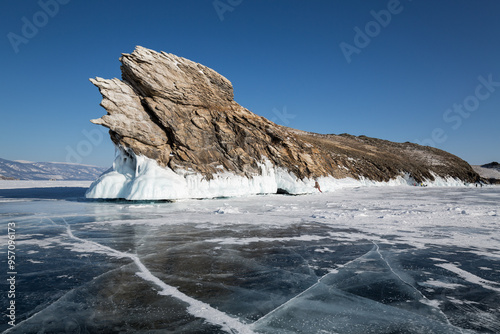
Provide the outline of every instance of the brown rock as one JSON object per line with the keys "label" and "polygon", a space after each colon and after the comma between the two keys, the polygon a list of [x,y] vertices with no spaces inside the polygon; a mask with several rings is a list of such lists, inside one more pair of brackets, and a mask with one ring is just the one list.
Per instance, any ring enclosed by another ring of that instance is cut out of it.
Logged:
{"label": "brown rock", "polygon": [[275,166],[285,168],[300,179],[324,176],[362,178],[379,181],[387,181],[408,172],[417,182],[434,179],[433,175],[458,178],[466,182],[475,182],[480,178],[466,162],[451,154],[437,149],[410,143],[396,143],[362,136],[340,135],[324,135],[296,130],[278,125],[245,109],[233,100],[233,89],[230,81],[207,67],[175,55],[137,47],[133,54],[123,54],[121,58],[122,80],[91,79],[103,96],[102,106],[107,110],[108,114],[92,122],[109,128],[112,141],[118,146],[155,160],[162,166],[175,170],[190,170],[200,173],[209,179],[216,173],[221,171],[220,166],[226,171],[250,177],[261,174],[260,163],[267,159]]}

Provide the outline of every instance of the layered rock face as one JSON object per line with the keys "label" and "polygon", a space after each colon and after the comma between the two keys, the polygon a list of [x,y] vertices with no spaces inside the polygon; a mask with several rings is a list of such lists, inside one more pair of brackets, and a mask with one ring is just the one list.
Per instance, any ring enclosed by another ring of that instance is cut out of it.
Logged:
{"label": "layered rock face", "polygon": [[460,179],[465,182],[476,182],[479,177],[466,162],[453,155],[440,150],[409,143],[394,143],[377,139],[344,135],[321,135],[280,126],[247,110],[233,100],[233,88],[231,82],[210,68],[175,55],[137,47],[132,54],[123,54],[121,58],[122,80],[97,78],[90,81],[99,88],[103,98],[101,105],[107,110],[107,115],[92,122],[109,128],[112,141],[127,155],[152,159],[161,167],[178,175],[195,174],[208,181],[223,173],[251,179],[270,172],[264,166],[286,172],[299,181],[328,177],[337,179],[350,178],[357,179],[364,178],[376,181],[388,181],[406,174],[416,182],[431,181],[436,177]]}

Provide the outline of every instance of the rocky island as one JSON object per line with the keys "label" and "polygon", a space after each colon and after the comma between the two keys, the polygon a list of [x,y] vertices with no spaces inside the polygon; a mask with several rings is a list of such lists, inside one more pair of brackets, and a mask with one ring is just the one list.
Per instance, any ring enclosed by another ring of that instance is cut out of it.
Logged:
{"label": "rocky island", "polygon": [[322,191],[330,191],[343,186],[369,184],[459,184],[479,182],[479,176],[468,163],[449,153],[435,148],[409,143],[400,143],[360,136],[311,133],[281,126],[251,112],[234,101],[232,85],[230,81],[210,68],[187,59],[163,52],[158,52],[138,46],[131,54],[121,54],[122,79],[90,79],[104,97],[101,104],[108,114],[91,122],[107,127],[118,153],[111,170],[97,179],[90,187],[86,196],[90,198],[161,199],[199,198],[281,192],[294,194],[318,192],[318,184]]}

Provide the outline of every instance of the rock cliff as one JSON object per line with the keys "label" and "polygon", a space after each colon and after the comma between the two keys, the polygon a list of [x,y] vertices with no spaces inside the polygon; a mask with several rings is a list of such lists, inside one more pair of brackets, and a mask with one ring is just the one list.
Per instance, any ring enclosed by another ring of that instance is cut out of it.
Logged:
{"label": "rock cliff", "polygon": [[[410,143],[396,143],[362,136],[340,135],[324,135],[297,130],[281,126],[251,112],[234,101],[232,83],[210,68],[175,55],[137,47],[132,54],[123,54],[121,58],[122,79],[90,79],[99,89],[103,97],[102,104],[108,114],[91,122],[110,128],[111,139],[123,153],[133,159],[138,156],[152,159],[161,167],[178,175],[196,174],[209,181],[223,172],[249,179],[266,173],[264,166],[285,171],[300,181],[326,178],[342,179],[346,178],[363,179],[386,182],[405,175],[414,182],[433,181],[435,177],[452,178],[466,182],[475,182],[480,178],[466,162],[449,153],[433,148]],[[137,162],[131,166],[132,174],[137,172]],[[95,192],[88,197],[99,197]]]}

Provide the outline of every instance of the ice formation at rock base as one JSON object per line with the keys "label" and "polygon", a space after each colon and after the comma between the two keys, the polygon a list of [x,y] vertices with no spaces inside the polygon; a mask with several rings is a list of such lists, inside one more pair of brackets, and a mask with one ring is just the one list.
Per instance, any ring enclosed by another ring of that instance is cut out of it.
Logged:
{"label": "ice formation at rock base", "polygon": [[445,151],[412,143],[399,143],[363,136],[321,134],[298,130],[276,124],[238,104],[234,99],[233,86],[228,79],[206,66],[175,55],[148,49],[139,46],[131,53],[120,56],[122,79],[110,79],[96,78],[91,80],[103,97],[101,104],[108,114],[90,122],[109,128],[110,138],[120,150],[112,170],[95,181],[86,196],[90,198],[121,198],[134,200],[227,197],[266,193],[304,194],[338,189],[363,185],[436,184],[458,184],[480,182],[480,177],[467,162]]}
{"label": "ice formation at rock base", "polygon": [[117,154],[112,169],[100,176],[90,187],[86,194],[86,198],[141,200],[172,200],[192,198],[205,198],[230,197],[281,192],[291,194],[308,194],[320,192],[314,185],[317,181],[322,192],[330,192],[338,189],[365,186],[398,186],[402,185],[447,186],[466,186],[467,184],[458,179],[450,178],[444,178],[434,175],[434,181],[427,180],[419,185],[408,173],[386,182],[379,182],[360,177],[360,179],[348,178],[337,179],[333,177],[321,177],[314,179],[299,179],[292,173],[281,167],[275,167],[268,161],[260,164],[261,174],[250,177],[245,177],[225,171],[215,174],[210,180],[199,173],[192,171],[179,170],[175,171],[167,167],[160,167],[156,161],[140,155],[135,155],[132,151],[117,147]]}

